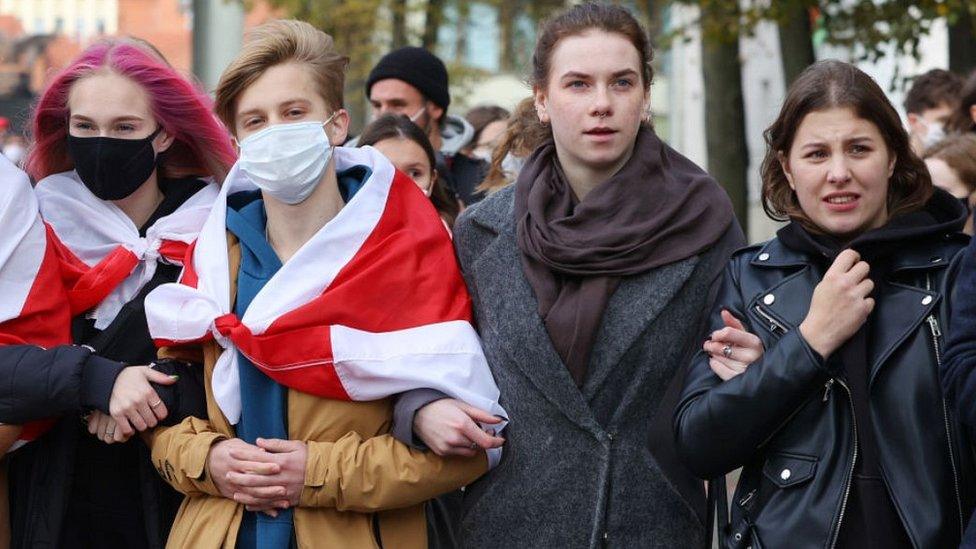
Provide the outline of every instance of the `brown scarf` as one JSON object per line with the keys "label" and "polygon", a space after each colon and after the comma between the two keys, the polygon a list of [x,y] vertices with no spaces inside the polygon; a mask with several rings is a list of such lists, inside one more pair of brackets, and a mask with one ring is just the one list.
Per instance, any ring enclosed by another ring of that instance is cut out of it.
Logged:
{"label": "brown scarf", "polygon": [[648,128],[639,130],[632,156],[620,171],[592,190],[581,202],[577,200],[558,164],[553,142],[542,145],[528,159],[516,182],[515,213],[518,246],[522,253],[523,270],[538,300],[540,313],[555,348],[578,386],[585,380],[590,354],[607,304],[622,277],[637,274],[696,255],[721,238],[734,218],[728,196],[708,174],[665,144]]}

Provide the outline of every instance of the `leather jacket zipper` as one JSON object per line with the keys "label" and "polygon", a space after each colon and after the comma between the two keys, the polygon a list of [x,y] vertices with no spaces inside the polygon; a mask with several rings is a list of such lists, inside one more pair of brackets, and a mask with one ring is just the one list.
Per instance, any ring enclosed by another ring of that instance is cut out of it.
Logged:
{"label": "leather jacket zipper", "polygon": [[825,382],[824,387],[824,394],[821,402],[828,402],[832,387],[835,381],[834,378],[830,378]]}
{"label": "leather jacket zipper", "polygon": [[853,429],[853,449],[851,463],[845,482],[844,494],[836,527],[830,547],[832,549],[836,546],[838,539],[849,498],[858,454],[858,442],[856,418],[854,409],[852,392],[846,384],[838,378],[836,381],[847,393],[849,406],[851,411],[851,417]]}
{"label": "leather jacket zipper", "polygon": [[776,320],[759,305],[757,304],[754,308],[757,313],[767,322],[769,331],[775,334],[782,335],[788,332],[786,327]]}
{"label": "leather jacket zipper", "polygon": [[[942,400],[943,415],[949,453],[949,457],[952,470],[957,508],[960,524],[960,532],[962,536],[966,523],[965,523],[962,511],[960,491],[960,484],[953,449],[952,436],[947,404],[943,395]],[[936,361],[940,372],[942,368],[941,357],[941,350],[938,337],[943,336],[937,320],[934,315],[930,315],[927,319],[932,336]]]}

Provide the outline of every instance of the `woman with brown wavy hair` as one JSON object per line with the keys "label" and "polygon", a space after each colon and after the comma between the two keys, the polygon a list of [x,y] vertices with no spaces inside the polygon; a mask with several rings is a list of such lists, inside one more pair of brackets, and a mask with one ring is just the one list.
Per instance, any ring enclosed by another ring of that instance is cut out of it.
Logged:
{"label": "woman with brown wavy hair", "polygon": [[730,262],[709,323],[714,331],[694,359],[675,418],[675,433],[682,461],[700,478],[716,478],[742,466],[728,527],[720,531],[723,547],[957,547],[973,503],[973,465],[968,438],[944,404],[939,377],[940,354],[947,318],[951,263],[967,239],[957,234],[967,217],[959,201],[940,189],[934,189],[924,163],[913,154],[898,115],[876,82],[851,64],[825,60],[808,68],[792,86],[778,117],[766,132],[767,152],[762,169],[764,207],[771,218],[790,221],[772,240],[738,251]]}

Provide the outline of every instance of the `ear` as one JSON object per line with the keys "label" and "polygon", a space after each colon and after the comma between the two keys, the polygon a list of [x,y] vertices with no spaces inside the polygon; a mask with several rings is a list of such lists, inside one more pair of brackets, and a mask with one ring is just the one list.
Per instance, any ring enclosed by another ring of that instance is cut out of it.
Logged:
{"label": "ear", "polygon": [[916,113],[907,113],[906,117],[909,128],[912,133],[917,133],[920,128],[918,128],[919,124],[920,116]]}
{"label": "ear", "polygon": [[428,117],[429,121],[438,121],[438,127],[442,125],[441,123],[441,119],[444,113],[444,109],[430,101],[426,101],[426,110]]}
{"label": "ear", "polygon": [[344,109],[339,109],[336,113],[331,123],[326,126],[327,135],[329,136],[330,143],[334,146],[342,146],[347,139],[350,122],[349,112]]}
{"label": "ear", "polygon": [[534,103],[538,118],[544,124],[548,124],[551,119],[547,109],[548,101],[547,95],[545,91],[541,89],[536,89],[534,92]]}
{"label": "ear", "polygon": [[893,174],[895,166],[897,162],[897,155],[893,153],[891,153],[891,157],[889,162],[888,171],[888,178],[890,178]]}
{"label": "ear", "polygon": [[972,120],[976,123],[976,104],[970,106],[970,115]]}
{"label": "ear", "polygon": [[431,188],[436,183],[438,179],[438,175],[439,175],[436,169],[437,168],[432,168],[431,175]]}
{"label": "ear", "polygon": [[777,158],[779,162],[790,187],[794,191],[796,190],[792,173],[791,172],[788,159],[786,155],[780,150],[777,154]]}
{"label": "ear", "polygon": [[165,129],[161,129],[158,135],[154,139],[152,143],[155,151],[157,155],[162,153],[169,149],[176,138],[167,133]]}

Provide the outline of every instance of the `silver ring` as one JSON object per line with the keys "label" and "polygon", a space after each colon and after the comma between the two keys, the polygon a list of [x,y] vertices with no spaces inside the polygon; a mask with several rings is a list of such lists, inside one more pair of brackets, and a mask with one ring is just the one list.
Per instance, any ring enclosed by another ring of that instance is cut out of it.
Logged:
{"label": "silver ring", "polygon": [[149,404],[150,408],[155,408],[162,404],[162,402],[161,400],[154,403]]}
{"label": "silver ring", "polygon": [[722,350],[723,355],[727,358],[731,358],[733,353],[733,349],[732,345],[725,345]]}
{"label": "silver ring", "polygon": [[113,436],[115,431],[114,429],[110,430],[106,429],[105,431],[105,435],[108,436]]}
{"label": "silver ring", "polygon": [[478,443],[474,442],[472,442],[470,446],[471,449],[476,449],[479,447]]}

